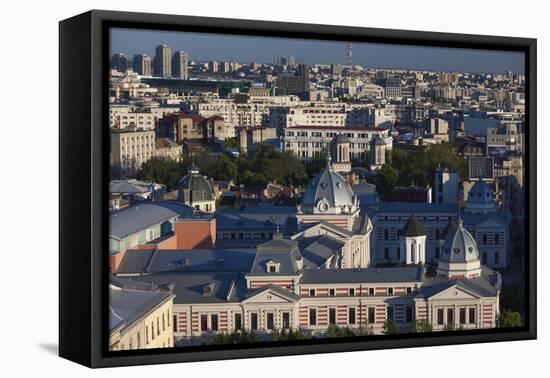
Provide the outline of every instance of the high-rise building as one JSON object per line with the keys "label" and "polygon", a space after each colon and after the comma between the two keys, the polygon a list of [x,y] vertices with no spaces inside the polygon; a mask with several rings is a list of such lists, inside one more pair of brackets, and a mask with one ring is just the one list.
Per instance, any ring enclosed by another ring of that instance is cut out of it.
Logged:
{"label": "high-rise building", "polygon": [[219,69],[219,67],[218,62],[214,61],[210,61],[208,67],[208,68],[211,73],[217,73]]}
{"label": "high-rise building", "polygon": [[139,75],[146,76],[151,76],[152,74],[152,61],[150,57],[148,55],[144,54],[138,54],[133,56],[133,66],[134,72],[138,73]]}
{"label": "high-rise building", "polygon": [[224,73],[227,73],[231,71],[231,66],[230,62],[226,61],[221,61],[219,67],[220,65],[220,71]]}
{"label": "high-rise building", "polygon": [[172,61],[172,77],[187,80],[188,78],[188,56],[186,52],[181,50],[177,51],[173,54]]}
{"label": "high-rise building", "polygon": [[156,54],[154,60],[154,72],[155,76],[164,77],[170,77],[172,69],[171,68],[171,50],[169,46],[164,45],[160,45],[156,47]]}
{"label": "high-rise building", "polygon": [[116,53],[112,55],[111,62],[111,68],[121,72],[125,72],[128,68],[128,59],[126,55],[121,53]]}

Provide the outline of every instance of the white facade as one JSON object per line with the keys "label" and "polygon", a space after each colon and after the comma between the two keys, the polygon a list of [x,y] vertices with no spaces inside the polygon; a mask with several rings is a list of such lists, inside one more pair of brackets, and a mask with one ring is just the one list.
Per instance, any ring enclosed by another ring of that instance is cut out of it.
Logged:
{"label": "white facade", "polygon": [[283,151],[290,151],[296,156],[304,160],[309,160],[315,157],[321,156],[324,151],[328,152],[330,148],[330,144],[333,138],[339,134],[347,136],[350,140],[349,159],[363,162],[368,161],[371,148],[371,143],[375,138],[380,137],[386,141],[387,149],[391,149],[392,143],[392,139],[388,129],[374,128],[358,128],[331,126],[322,127],[320,126],[296,126],[287,128],[284,133],[283,140]]}

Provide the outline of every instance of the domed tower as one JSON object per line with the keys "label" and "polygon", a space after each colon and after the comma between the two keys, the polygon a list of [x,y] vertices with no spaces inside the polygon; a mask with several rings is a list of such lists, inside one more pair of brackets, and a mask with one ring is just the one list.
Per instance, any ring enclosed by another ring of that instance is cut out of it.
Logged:
{"label": "domed tower", "polygon": [[178,200],[193,208],[197,211],[208,213],[213,213],[215,210],[215,195],[210,184],[208,182],[203,176],[199,174],[199,169],[193,165],[188,168],[188,173],[179,181],[178,188]]}
{"label": "domed tower", "polygon": [[438,262],[437,274],[450,278],[469,278],[478,277],[481,273],[481,268],[479,252],[475,239],[463,226],[462,221],[459,221],[456,228],[449,233],[444,244],[442,253]]}
{"label": "domed tower", "polygon": [[350,149],[351,144],[349,138],[343,134],[339,134],[332,139],[331,145],[332,167],[336,172],[345,173],[349,173],[351,170],[351,166]]}
{"label": "domed tower", "polygon": [[353,226],[354,220],[359,214],[359,202],[351,187],[343,176],[333,170],[330,157],[327,158],[327,166],[309,183],[302,199],[301,209],[297,216],[299,224],[316,223],[323,221],[335,224],[351,231]]}
{"label": "domed tower", "polygon": [[480,178],[477,182],[473,185],[468,194],[468,198],[466,203],[465,210],[467,213],[480,214],[487,214],[496,212],[496,205],[493,196],[492,191],[488,184],[486,183]]}
{"label": "domed tower", "polygon": [[373,170],[377,170],[381,168],[385,164],[386,144],[385,140],[378,135],[372,142],[371,151],[371,157],[370,162],[371,160],[370,168]]}
{"label": "domed tower", "polygon": [[418,220],[413,213],[400,233],[400,261],[405,264],[421,264],[426,262],[426,243],[427,233],[426,228]]}

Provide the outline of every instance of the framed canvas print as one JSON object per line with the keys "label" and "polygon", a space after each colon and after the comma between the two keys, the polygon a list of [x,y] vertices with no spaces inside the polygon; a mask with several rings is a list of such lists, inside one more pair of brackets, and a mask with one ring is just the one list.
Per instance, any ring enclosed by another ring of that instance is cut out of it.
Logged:
{"label": "framed canvas print", "polygon": [[536,41],[532,39],[102,11],[92,11],[60,22],[60,356],[91,367],[144,364],[530,339],[536,338],[536,165]]}

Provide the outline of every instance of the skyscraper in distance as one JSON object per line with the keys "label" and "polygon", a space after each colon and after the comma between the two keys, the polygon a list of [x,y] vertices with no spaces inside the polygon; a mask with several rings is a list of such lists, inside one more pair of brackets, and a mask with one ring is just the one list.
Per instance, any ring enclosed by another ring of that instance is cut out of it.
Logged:
{"label": "skyscraper in distance", "polygon": [[172,77],[187,80],[188,78],[188,54],[184,51],[180,50],[175,52],[172,57]]}
{"label": "skyscraper in distance", "polygon": [[136,54],[133,58],[133,66],[134,72],[138,73],[139,75],[146,76],[151,76],[152,74],[152,61],[151,59],[148,55],[144,54]]}
{"label": "skyscraper in distance", "polygon": [[128,68],[128,59],[126,55],[121,53],[116,53],[112,55],[111,60],[111,68],[121,72],[125,72]]}
{"label": "skyscraper in distance", "polygon": [[171,49],[166,45],[158,45],[156,48],[156,53],[154,61],[154,75],[161,77],[170,77],[172,72],[171,63]]}

